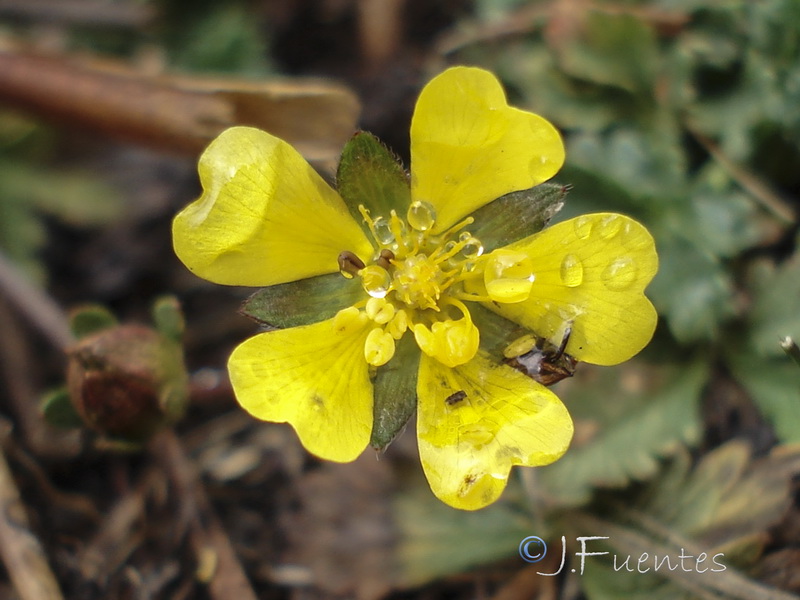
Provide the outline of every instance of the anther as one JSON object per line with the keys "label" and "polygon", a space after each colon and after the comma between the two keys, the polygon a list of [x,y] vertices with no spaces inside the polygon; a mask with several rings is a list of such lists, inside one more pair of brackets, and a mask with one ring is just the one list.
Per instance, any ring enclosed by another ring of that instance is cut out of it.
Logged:
{"label": "anther", "polygon": [[387,249],[382,249],[379,254],[376,264],[381,267],[388,271],[391,266],[391,261],[395,259],[395,254],[391,250]]}
{"label": "anther", "polygon": [[361,269],[365,268],[365,263],[356,255],[350,251],[342,251],[338,257],[338,264],[340,272],[345,278],[351,279],[355,277]]}

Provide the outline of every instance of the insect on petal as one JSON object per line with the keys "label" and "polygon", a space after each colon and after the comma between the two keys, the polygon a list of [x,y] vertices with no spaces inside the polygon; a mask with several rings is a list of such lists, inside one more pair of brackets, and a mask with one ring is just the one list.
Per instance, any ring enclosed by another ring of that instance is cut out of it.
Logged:
{"label": "insect on petal", "polygon": [[471,362],[451,369],[423,354],[421,361],[417,390],[419,399],[417,427],[420,456],[430,486],[436,496],[453,507],[468,510],[479,509],[495,501],[504,489],[512,466],[540,466],[556,461],[566,450],[573,435],[573,425],[567,409],[551,391],[507,366],[495,363],[480,353]]}

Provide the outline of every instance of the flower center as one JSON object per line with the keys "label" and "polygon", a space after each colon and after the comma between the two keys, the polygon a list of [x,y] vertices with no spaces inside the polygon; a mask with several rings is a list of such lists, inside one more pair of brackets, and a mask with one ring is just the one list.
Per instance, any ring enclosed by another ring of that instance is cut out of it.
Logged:
{"label": "flower center", "polygon": [[[377,251],[369,265],[348,250],[339,255],[340,272],[349,279],[358,276],[365,291],[371,297],[362,303],[367,315],[375,324],[365,342],[365,358],[374,366],[385,364],[393,356],[395,343],[410,328],[422,351],[449,366],[457,366],[471,360],[477,351],[480,336],[462,300],[481,301],[517,302],[528,298],[533,279],[531,261],[523,254],[507,251],[496,251],[488,256],[483,256],[484,248],[481,242],[465,229],[474,221],[470,216],[441,233],[431,234],[436,218],[434,206],[426,202],[414,200],[403,220],[393,210],[388,217],[374,216],[362,205],[359,210],[372,235]],[[465,283],[479,281],[486,293],[477,294],[465,291]]]}

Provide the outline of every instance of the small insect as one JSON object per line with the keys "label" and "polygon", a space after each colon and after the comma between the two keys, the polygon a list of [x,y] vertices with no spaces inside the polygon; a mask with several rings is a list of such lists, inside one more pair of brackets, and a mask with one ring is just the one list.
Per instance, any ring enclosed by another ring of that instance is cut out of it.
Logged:
{"label": "small insect", "polygon": [[460,390],[448,396],[445,400],[445,403],[449,406],[453,406],[466,399],[467,395],[465,391]]}
{"label": "small insect", "polygon": [[538,339],[531,335],[524,336],[509,344],[504,351],[504,363],[526,375],[545,386],[550,386],[568,377],[573,376],[578,360],[565,352],[571,333],[572,328],[568,327],[565,332],[561,344],[557,347],[543,338]]}

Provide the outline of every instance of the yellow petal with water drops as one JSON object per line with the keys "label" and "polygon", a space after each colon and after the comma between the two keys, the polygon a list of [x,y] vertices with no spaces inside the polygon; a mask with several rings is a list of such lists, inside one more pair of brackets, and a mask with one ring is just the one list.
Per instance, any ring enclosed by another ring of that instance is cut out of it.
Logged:
{"label": "yellow petal with water drops", "polygon": [[572,327],[566,352],[582,361],[602,365],[612,365],[625,361],[642,350],[652,337],[657,321],[656,311],[643,292],[657,271],[658,260],[652,235],[641,224],[625,216],[607,213],[581,216],[555,225],[535,235],[508,246],[507,250],[524,252],[530,257],[533,267],[534,280],[528,300],[515,304],[486,305],[501,315],[527,327],[540,336],[549,338],[556,346],[561,343],[567,327]]}
{"label": "yellow petal with water drops", "polygon": [[483,205],[509,192],[530,188],[551,178],[562,166],[565,154],[561,137],[553,126],[541,116],[508,106],[501,85],[490,72],[477,68],[455,67],[445,71],[426,85],[417,102],[411,125],[411,157],[412,199],[430,202],[436,210],[435,232],[440,232]]}
{"label": "yellow petal with water drops", "polygon": [[339,196],[289,144],[265,132],[250,127],[235,127],[225,131],[212,142],[200,158],[198,168],[203,191],[201,197],[178,214],[173,223],[173,243],[177,255],[192,272],[212,282],[231,285],[266,286],[333,272],[339,269],[337,258],[342,251],[348,250],[366,259],[372,254],[371,245]]}
{"label": "yellow petal with water drops", "polygon": [[479,509],[495,501],[504,490],[512,466],[542,466],[557,460],[568,448],[573,432],[572,420],[565,406],[550,390],[505,365],[494,363],[480,352],[471,362],[452,369],[422,354],[417,389],[418,401],[417,436],[422,465],[432,490],[439,499],[456,508],[467,510]]}
{"label": "yellow petal with water drops", "polygon": [[363,312],[350,308],[341,311],[332,319],[311,325],[267,332],[257,335],[238,346],[231,355],[228,366],[231,381],[238,401],[252,416],[266,421],[291,423],[306,449],[321,458],[339,462],[353,461],[369,443],[373,419],[373,389],[364,355],[364,344],[372,324]]}

